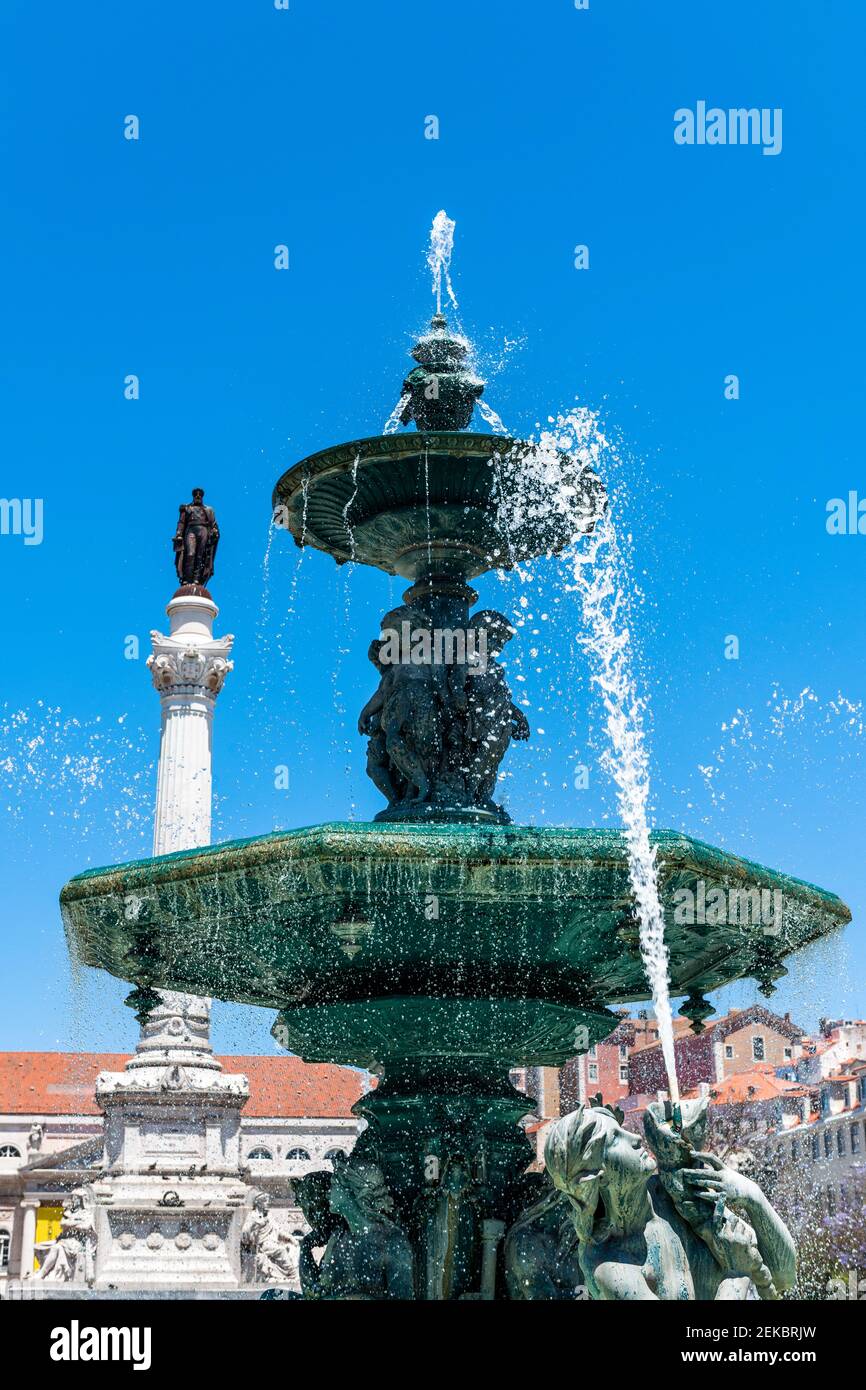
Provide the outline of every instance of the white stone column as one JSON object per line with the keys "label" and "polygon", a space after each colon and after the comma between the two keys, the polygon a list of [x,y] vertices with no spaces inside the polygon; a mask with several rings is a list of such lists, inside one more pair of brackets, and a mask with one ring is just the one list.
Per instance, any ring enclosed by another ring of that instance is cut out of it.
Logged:
{"label": "white stone column", "polygon": [[35,1242],[39,1201],[35,1198],[24,1198],[21,1204],[23,1212],[20,1263],[20,1277],[24,1279],[32,1276],[35,1256]]}
{"label": "white stone column", "polygon": [[[162,719],[153,844],[154,856],[209,845],[211,836],[213,718],[216,699],[233,664],[230,658],[234,637],[213,638],[213,625],[219,611],[214,601],[203,595],[177,593],[168,604],[169,634],[151,631],[152,654],[146,662],[161,700]],[[127,1068],[160,1062],[179,1062],[178,1051],[209,1053],[209,1001],[164,990],[164,1006],[153,1011],[143,1030],[136,1057]]]}
{"label": "white stone column", "polygon": [[[96,1082],[96,1101],[105,1114],[104,1177],[94,1188],[97,1220],[96,1288],[138,1289],[198,1286],[220,1289],[236,1289],[240,1281],[239,1232],[246,1195],[240,1169],[240,1124],[249,1089],[245,1076],[224,1073],[210,1042],[210,1000],[183,993],[159,990],[160,1002],[146,1015],[134,1054],[121,1072],[101,1072]],[[212,730],[216,698],[231,667],[232,636],[214,639],[213,626],[218,610],[207,594],[179,591],[168,605],[169,633],[151,633],[153,652],[147,663],[161,703],[162,723],[153,847],[155,855],[193,849],[210,843]],[[183,1207],[180,1215],[166,1199],[173,1194]]]}
{"label": "white stone column", "polygon": [[154,856],[209,844],[211,830],[212,738],[215,701],[233,664],[229,658],[234,638],[230,635],[216,640],[213,636],[213,622],[219,611],[213,601],[203,596],[175,596],[166,607],[171,629],[167,636],[155,631],[151,632],[152,654],[147,663],[162,704],[162,724],[153,847]]}

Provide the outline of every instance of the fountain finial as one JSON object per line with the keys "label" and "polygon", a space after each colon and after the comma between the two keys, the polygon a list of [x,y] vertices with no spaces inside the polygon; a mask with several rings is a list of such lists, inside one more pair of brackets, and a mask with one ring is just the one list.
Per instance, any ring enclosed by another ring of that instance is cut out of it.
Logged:
{"label": "fountain finial", "polygon": [[468,428],[476,402],[484,390],[484,382],[465,366],[471,346],[465,338],[450,332],[444,315],[438,311],[431,320],[430,329],[418,340],[411,353],[419,365],[410,372],[403,383],[402,394],[408,399],[400,418],[404,425],[414,421],[418,429],[424,431],[463,430]]}

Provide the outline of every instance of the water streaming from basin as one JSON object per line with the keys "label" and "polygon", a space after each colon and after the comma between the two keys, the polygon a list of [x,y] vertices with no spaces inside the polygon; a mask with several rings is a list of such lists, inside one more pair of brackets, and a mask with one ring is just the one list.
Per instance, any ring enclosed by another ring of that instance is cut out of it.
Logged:
{"label": "water streaming from basin", "polygon": [[[669,985],[669,966],[655,852],[650,840],[649,811],[650,783],[649,760],[644,723],[645,699],[638,694],[631,632],[628,569],[619,544],[612,509],[597,519],[593,532],[563,553],[565,587],[580,603],[580,628],[577,641],[590,658],[591,678],[600,695],[604,712],[607,746],[601,763],[613,781],[627,848],[630,881],[635,900],[642,958],[652,993],[672,1102],[679,1103]],[[583,407],[551,420],[551,428],[540,431],[521,455],[519,469],[506,468],[508,485],[503,487],[501,504],[506,524],[513,526],[529,517],[543,524],[546,512],[567,518],[574,512],[574,536],[581,536],[583,517],[577,514],[580,469],[588,467],[605,477],[613,450],[596,413]],[[564,463],[564,452],[574,461],[572,473]]]}

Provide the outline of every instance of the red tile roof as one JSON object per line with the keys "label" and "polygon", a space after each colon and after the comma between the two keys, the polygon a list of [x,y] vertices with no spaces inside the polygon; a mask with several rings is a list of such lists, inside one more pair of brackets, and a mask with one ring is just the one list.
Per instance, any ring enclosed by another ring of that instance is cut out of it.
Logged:
{"label": "red tile roof", "polygon": [[[777,1098],[781,1095],[799,1094],[804,1095],[808,1093],[806,1088],[799,1083],[786,1080],[777,1076],[771,1066],[767,1065],[749,1071],[733,1075],[725,1080],[712,1084],[710,1089],[711,1103],[718,1104],[748,1103]],[[699,1095],[698,1089],[686,1093],[691,1098]]]}
{"label": "red tile roof", "polygon": [[[225,1071],[245,1073],[250,1083],[250,1098],[242,1113],[248,1117],[298,1118],[303,1117],[332,1118],[349,1117],[352,1106],[369,1087],[369,1077],[359,1070],[324,1064],[308,1064],[293,1056],[220,1056]],[[0,1052],[0,1113],[63,1115],[96,1115],[100,1113],[94,1098],[94,1084],[99,1071],[121,1071],[129,1055],[112,1053]]]}

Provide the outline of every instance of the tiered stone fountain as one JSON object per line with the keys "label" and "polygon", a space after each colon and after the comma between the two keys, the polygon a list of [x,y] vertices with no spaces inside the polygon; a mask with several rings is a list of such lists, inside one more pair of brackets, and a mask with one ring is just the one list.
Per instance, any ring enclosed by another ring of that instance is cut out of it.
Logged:
{"label": "tiered stone fountain", "polygon": [[[70,945],[81,960],[136,983],[134,1001],[144,1012],[165,988],[277,1009],[274,1036],[305,1059],[370,1067],[379,1082],[356,1107],[369,1123],[347,1164],[302,1194],[310,1223],[329,1249],[320,1267],[307,1265],[304,1282],[308,1297],[506,1297],[501,1237],[538,1194],[537,1180],[525,1176],[533,1152],[519,1121],[533,1106],[508,1080],[514,1066],[557,1066],[608,1034],[615,1022],[609,1006],[648,998],[623,837],[617,831],[514,827],[494,795],[498,769],[510,742],[531,732],[512,702],[497,655],[514,631],[501,613],[473,610],[477,577],[581,542],[606,507],[602,482],[582,461],[563,453],[560,463],[575,500],[568,520],[549,509],[525,469],[528,445],[467,429],[483,384],[466,369],[466,346],[438,314],[413,352],[418,365],[405,381],[403,421],[417,432],[378,436],[326,449],[293,466],[275,485],[275,519],[302,545],[404,577],[410,587],[370,649],[380,685],[362,713],[370,776],[387,801],[374,824],[338,823],[278,833],[84,873],[65,886],[61,902]],[[665,911],[672,991],[697,1030],[710,1009],[705,993],[749,975],[769,993],[787,955],[849,920],[847,908],[833,895],[670,831],[654,834]],[[773,935],[759,925],[681,926],[672,918],[675,893],[713,887],[780,891],[782,898]],[[503,524],[503,500],[517,485],[530,492],[522,524]]]}

